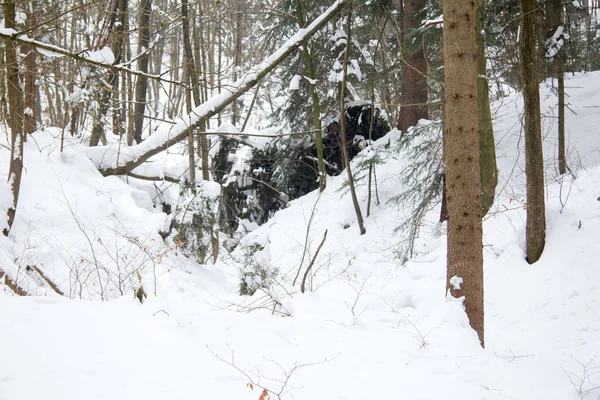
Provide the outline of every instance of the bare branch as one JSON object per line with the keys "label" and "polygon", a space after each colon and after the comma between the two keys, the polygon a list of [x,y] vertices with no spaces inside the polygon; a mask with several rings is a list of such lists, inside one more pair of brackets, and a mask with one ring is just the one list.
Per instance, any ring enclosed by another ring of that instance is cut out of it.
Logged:
{"label": "bare branch", "polygon": [[304,293],[305,291],[305,286],[307,277],[313,266],[320,251],[326,240],[328,231],[327,229],[324,234],[323,238],[314,255],[310,263],[307,268],[302,280],[301,287],[301,292]]}
{"label": "bare branch", "polygon": [[161,75],[155,75],[141,72],[119,65],[115,65],[105,62],[98,61],[87,57],[85,52],[81,55],[65,49],[61,47],[32,39],[24,35],[19,35],[19,33],[7,33],[8,29],[0,30],[0,38],[13,41],[16,43],[28,45],[33,47],[40,51],[40,49],[54,54],[71,58],[81,62],[99,67],[127,73],[133,75],[146,77],[146,78],[181,86],[186,86],[184,83],[163,78]]}

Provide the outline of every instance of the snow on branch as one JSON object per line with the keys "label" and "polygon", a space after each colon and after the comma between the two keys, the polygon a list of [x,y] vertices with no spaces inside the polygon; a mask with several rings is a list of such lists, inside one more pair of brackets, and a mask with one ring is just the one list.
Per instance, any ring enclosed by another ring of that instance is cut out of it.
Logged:
{"label": "snow on branch", "polygon": [[303,43],[320,29],[339,11],[345,6],[347,0],[336,0],[334,4],[330,7],[307,27],[298,31],[295,35],[288,39],[284,45],[258,65],[252,68],[241,78],[220,94],[209,99],[170,127],[157,131],[140,144],[129,147],[121,147],[119,152],[118,145],[93,147],[86,149],[88,156],[104,176],[125,174],[140,165],[151,157],[165,150],[174,144],[188,137],[189,130],[198,127],[202,121],[214,116],[254,86]]}
{"label": "snow on branch", "polygon": [[143,76],[147,78],[181,86],[186,86],[182,82],[174,81],[163,78],[162,76],[145,73],[131,69],[122,65],[114,64],[115,58],[110,48],[105,47],[95,51],[86,51],[80,54],[68,50],[61,47],[33,39],[12,29],[6,28],[0,28],[0,39],[10,40],[22,44],[28,45],[33,47],[41,54],[48,57],[61,57],[65,56],[90,65],[128,73],[137,76]]}

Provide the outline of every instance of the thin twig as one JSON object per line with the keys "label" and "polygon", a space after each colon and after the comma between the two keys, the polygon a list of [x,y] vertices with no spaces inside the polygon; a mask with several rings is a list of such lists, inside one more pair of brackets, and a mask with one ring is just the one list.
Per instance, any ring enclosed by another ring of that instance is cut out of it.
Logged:
{"label": "thin twig", "polygon": [[314,264],[319,253],[326,240],[327,236],[328,230],[325,230],[324,236],[313,257],[305,272],[301,285],[301,293],[305,293],[305,285],[307,277]]}

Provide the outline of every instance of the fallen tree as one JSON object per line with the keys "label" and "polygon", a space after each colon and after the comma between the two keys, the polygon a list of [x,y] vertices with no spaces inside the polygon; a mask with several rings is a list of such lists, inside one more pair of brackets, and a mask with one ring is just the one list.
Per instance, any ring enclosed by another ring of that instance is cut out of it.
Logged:
{"label": "fallen tree", "polygon": [[156,132],[139,144],[129,147],[121,147],[117,145],[92,147],[87,149],[87,153],[98,169],[105,176],[127,174],[153,156],[188,137],[189,131],[199,126],[211,117],[217,114],[253,87],[320,29],[339,11],[345,6],[347,0],[338,0],[308,26],[300,30],[293,36],[280,48],[260,64],[252,69],[220,94],[209,99],[169,128]]}

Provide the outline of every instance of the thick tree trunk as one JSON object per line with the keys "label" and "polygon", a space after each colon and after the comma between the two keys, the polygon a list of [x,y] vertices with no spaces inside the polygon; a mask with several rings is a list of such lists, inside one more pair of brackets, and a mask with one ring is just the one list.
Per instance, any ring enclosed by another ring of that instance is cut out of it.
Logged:
{"label": "thick tree trunk", "polygon": [[448,215],[447,288],[448,297],[464,298],[464,306],[471,325],[478,335],[482,346],[484,346],[484,304],[482,234],[482,211],[480,165],[479,158],[477,67],[476,22],[475,3],[469,0],[444,0],[443,5],[444,24],[443,28],[445,84],[444,155],[446,174],[446,198]]}
{"label": "thick tree trunk", "polygon": [[[150,26],[151,0],[140,0],[139,31],[138,54],[143,53],[137,60],[137,70],[144,73],[148,72],[149,55],[148,50],[150,39]],[[134,110],[134,134],[133,139],[139,144],[142,140],[142,133],[144,121],[144,115],[146,107],[146,98],[148,83],[148,78],[144,76],[138,76],[136,81],[134,101],[135,101]]]}
{"label": "thick tree trunk", "polygon": [[427,83],[427,64],[422,39],[422,35],[419,30],[425,17],[426,0],[404,0],[404,27],[405,37],[402,53],[403,60],[402,65],[401,98],[401,103],[398,121],[398,129],[405,133],[410,126],[415,126],[420,119],[428,119],[428,108],[426,104],[428,100]]}
{"label": "thick tree trunk", "polygon": [[520,45],[521,65],[525,120],[525,147],[527,190],[527,205],[526,244],[527,260],[530,264],[534,263],[541,257],[545,244],[546,223],[545,219],[544,178],[540,112],[540,100],[538,79],[536,67],[536,18],[537,4],[536,0],[520,0],[521,13],[522,17],[521,26],[521,41]]}
{"label": "thick tree trunk", "polygon": [[477,27],[476,31],[477,49],[478,96],[478,121],[481,175],[482,203],[482,215],[486,214],[492,206],[495,196],[495,189],[497,185],[497,169],[494,137],[490,107],[488,81],[486,78],[486,63],[484,43],[482,34],[484,13],[481,3],[477,8]]}
{"label": "thick tree trunk", "polygon": [[[12,204],[7,211],[8,220],[7,225],[3,230],[3,234],[7,237],[15,219],[18,202],[23,165],[23,107],[21,87],[19,81],[19,68],[17,58],[15,43],[11,40],[5,40],[5,45],[7,85],[9,114],[9,122],[11,133],[11,151],[8,178],[12,193],[13,198]],[[10,0],[3,3],[5,23],[5,28],[10,29],[15,29],[15,0]]]}

